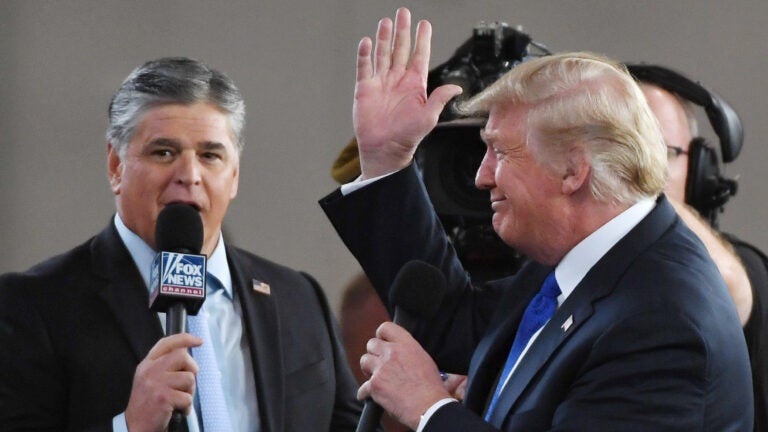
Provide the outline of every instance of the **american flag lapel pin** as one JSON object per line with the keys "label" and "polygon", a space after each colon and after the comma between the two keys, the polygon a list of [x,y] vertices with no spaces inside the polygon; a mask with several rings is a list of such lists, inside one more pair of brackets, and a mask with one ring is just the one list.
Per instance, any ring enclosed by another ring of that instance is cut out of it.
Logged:
{"label": "american flag lapel pin", "polygon": [[271,289],[269,285],[269,284],[263,282],[256,279],[252,279],[252,287],[254,291],[265,295],[270,295],[271,293]]}
{"label": "american flag lapel pin", "polygon": [[561,326],[563,332],[567,332],[570,327],[573,323],[573,315],[570,315],[563,323]]}

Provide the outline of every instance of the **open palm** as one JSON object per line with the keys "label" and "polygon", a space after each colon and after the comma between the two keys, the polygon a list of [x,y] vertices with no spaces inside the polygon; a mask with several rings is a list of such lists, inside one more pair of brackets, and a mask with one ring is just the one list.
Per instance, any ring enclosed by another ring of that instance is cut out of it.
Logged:
{"label": "open palm", "polygon": [[409,66],[410,42],[410,12],[404,7],[397,11],[393,40],[393,22],[388,18],[381,19],[377,32],[375,53],[370,38],[364,38],[359,44],[357,62],[357,77],[353,110],[353,121],[360,154],[363,177],[369,178],[395,171],[408,165],[418,144],[436,124],[440,113],[447,102],[462,91],[460,87],[453,85],[440,86],[427,98],[426,89],[430,51],[431,25],[426,21],[419,22],[416,33],[416,42]]}

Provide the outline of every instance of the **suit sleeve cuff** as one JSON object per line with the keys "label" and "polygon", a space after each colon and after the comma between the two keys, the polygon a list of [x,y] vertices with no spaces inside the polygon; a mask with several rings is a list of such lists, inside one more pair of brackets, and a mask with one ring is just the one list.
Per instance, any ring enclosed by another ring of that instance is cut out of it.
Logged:
{"label": "suit sleeve cuff", "polygon": [[440,408],[445,405],[451,403],[458,403],[458,400],[453,398],[446,398],[438,401],[429,408],[426,411],[421,417],[420,421],[417,428],[416,432],[421,432],[423,431],[432,415]]}

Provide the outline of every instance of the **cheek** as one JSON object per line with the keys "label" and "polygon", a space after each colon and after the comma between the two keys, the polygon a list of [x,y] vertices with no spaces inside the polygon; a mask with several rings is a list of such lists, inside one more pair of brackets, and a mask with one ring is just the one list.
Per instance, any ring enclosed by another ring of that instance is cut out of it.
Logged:
{"label": "cheek", "polygon": [[513,200],[517,201],[517,197],[525,193],[525,185],[520,178],[516,175],[514,171],[507,169],[497,169],[494,176],[497,186],[503,193],[507,200]]}
{"label": "cheek", "polygon": [[685,179],[687,175],[687,169],[688,171],[687,163],[687,159],[679,157],[673,161],[668,164],[669,177],[672,179]]}

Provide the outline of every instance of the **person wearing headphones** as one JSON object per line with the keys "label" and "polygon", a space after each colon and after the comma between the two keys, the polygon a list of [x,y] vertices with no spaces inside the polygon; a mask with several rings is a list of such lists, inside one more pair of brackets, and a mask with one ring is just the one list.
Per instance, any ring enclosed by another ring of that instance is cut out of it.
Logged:
{"label": "person wearing headphones", "polygon": [[[722,210],[723,199],[736,192],[733,181],[720,177],[717,155],[699,134],[695,105],[704,107],[720,140],[723,161],[733,161],[741,147],[743,134],[738,116],[719,96],[672,70],[656,65],[631,65],[627,68],[638,80],[650,107],[657,119],[668,150],[668,165],[669,175],[665,193],[682,219],[702,241],[722,275],[736,306],[744,331],[752,367],[755,408],[755,431],[768,431],[768,340],[765,336],[765,327],[768,322],[768,260],[762,251],[730,234],[717,231],[717,213]],[[708,188],[719,182],[722,187],[716,187]]]}

